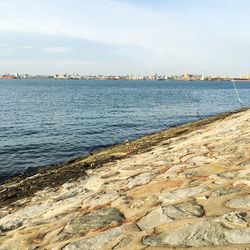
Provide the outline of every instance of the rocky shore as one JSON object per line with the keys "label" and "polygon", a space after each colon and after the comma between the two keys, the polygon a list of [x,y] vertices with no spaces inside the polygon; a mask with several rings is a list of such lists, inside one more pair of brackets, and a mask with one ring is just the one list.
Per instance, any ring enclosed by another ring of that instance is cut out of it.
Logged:
{"label": "rocky shore", "polygon": [[250,250],[250,108],[209,118],[177,127],[141,138],[130,143],[132,154],[128,155],[127,143],[120,144],[62,164],[42,169],[33,175],[12,178],[0,186],[0,250],[25,249],[85,249],[89,250],[106,249],[187,249],[239,249]]}

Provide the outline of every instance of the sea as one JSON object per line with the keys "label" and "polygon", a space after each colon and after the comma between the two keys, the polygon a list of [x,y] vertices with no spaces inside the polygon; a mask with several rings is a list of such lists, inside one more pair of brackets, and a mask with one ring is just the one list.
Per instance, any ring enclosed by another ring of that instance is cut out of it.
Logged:
{"label": "sea", "polygon": [[[241,107],[232,82],[228,81],[106,81],[84,80],[38,80],[0,79],[0,182],[18,174],[52,164],[60,163],[71,158],[87,154],[91,151],[140,137],[147,134],[199,119],[198,112],[202,118],[228,111],[232,111]],[[238,92],[244,106],[250,107],[250,82],[235,82]]]}

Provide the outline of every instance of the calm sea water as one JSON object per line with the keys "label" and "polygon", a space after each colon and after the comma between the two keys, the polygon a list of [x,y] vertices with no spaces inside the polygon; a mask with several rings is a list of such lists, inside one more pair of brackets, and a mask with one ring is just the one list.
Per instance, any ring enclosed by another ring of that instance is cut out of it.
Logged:
{"label": "calm sea water", "polygon": [[[45,80],[0,80],[0,181],[25,170],[63,161],[70,158],[86,154],[94,149],[103,147],[137,137],[185,122],[197,119],[197,110],[203,117],[239,108],[239,104],[232,83],[228,82],[208,82],[148,81],[67,81]],[[246,106],[250,106],[250,83],[236,83],[243,102]]]}

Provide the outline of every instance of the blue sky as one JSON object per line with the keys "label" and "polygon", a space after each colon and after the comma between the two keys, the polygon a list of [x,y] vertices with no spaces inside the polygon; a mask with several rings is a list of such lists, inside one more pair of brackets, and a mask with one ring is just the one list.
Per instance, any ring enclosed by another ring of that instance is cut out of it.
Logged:
{"label": "blue sky", "polygon": [[0,0],[0,73],[12,72],[39,74],[51,74],[65,72],[71,73],[75,72],[83,74],[150,74],[154,73],[165,74],[172,74],[193,73],[211,75],[239,75],[250,72],[250,33],[249,29],[250,19],[250,0],[132,0],[21,0]]}

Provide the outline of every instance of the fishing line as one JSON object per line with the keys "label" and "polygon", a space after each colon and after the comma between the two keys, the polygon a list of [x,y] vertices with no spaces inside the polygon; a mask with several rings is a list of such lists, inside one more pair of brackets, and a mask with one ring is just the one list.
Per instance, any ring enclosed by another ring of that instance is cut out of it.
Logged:
{"label": "fishing line", "polygon": [[236,95],[238,99],[238,101],[243,109],[244,106],[241,100],[240,96],[236,87],[235,82],[234,80],[231,80],[233,84],[236,94]]}

